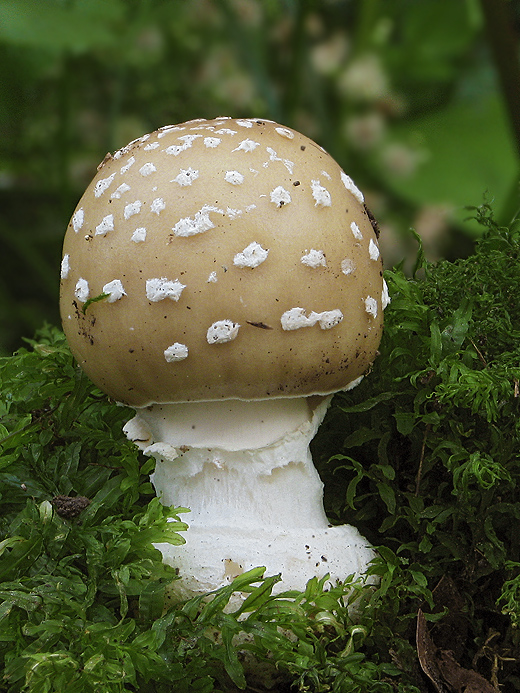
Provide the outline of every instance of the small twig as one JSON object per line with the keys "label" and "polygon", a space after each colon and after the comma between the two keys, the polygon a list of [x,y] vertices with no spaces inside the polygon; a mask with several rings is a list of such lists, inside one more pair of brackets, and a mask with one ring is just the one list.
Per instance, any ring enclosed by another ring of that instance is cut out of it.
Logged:
{"label": "small twig", "polygon": [[422,479],[422,472],[424,460],[425,453],[425,449],[427,437],[431,427],[431,424],[427,424],[424,434],[422,444],[418,470],[416,480],[415,497],[418,497],[420,488],[420,484]]}
{"label": "small twig", "polygon": [[19,434],[30,428],[38,423],[44,418],[52,415],[59,405],[57,405],[50,409],[51,410],[46,411],[40,415],[36,416],[29,422],[19,429],[10,433],[6,436],[0,440],[0,446],[10,439]]}
{"label": "small twig", "polygon": [[112,466],[104,464],[92,462],[89,462],[87,466],[91,466],[98,467],[106,469],[119,471],[123,469],[123,467],[121,466]]}
{"label": "small twig", "polygon": [[476,351],[484,367],[487,368],[488,365],[479,349],[476,345],[474,341],[470,338],[469,340]]}

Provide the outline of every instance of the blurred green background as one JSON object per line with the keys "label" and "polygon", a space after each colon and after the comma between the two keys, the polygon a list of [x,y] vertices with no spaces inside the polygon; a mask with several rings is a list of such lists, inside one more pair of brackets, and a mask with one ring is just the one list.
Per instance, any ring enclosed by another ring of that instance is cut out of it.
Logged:
{"label": "blurred green background", "polygon": [[58,324],[58,280],[63,234],[76,203],[106,153],[157,127],[190,119],[222,115],[269,118],[298,129],[324,146],[356,181],[382,228],[381,243],[387,267],[416,252],[409,228],[422,235],[428,258],[465,256],[471,251],[474,236],[480,232],[465,207],[491,201],[499,219],[509,221],[518,208],[518,99],[520,95],[516,33],[520,13],[518,0],[0,0],[0,353],[8,354],[46,320]]}

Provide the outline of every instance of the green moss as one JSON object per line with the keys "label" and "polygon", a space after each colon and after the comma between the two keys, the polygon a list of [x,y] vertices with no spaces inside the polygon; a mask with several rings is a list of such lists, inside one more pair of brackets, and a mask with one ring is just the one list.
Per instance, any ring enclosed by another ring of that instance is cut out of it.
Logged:
{"label": "green moss", "polygon": [[[469,631],[459,635],[466,648],[462,665],[471,669],[473,657],[478,658],[483,675],[489,675],[490,657],[512,657],[500,673],[507,685],[519,685],[512,673],[520,658],[518,633],[513,626],[518,622],[518,568],[520,553],[518,488],[520,484],[520,227],[515,221],[510,228],[497,227],[486,204],[476,212],[486,231],[471,257],[453,262],[427,263],[420,253],[416,276],[410,280],[398,269],[385,273],[392,299],[385,316],[385,331],[380,354],[371,373],[356,390],[336,396],[334,408],[315,445],[327,491],[326,499],[329,516],[355,524],[376,544],[392,549],[408,566],[420,566],[432,591],[449,578],[465,613]],[[372,631],[381,648],[386,643],[413,642],[414,630],[403,631],[399,620],[413,618],[420,605],[418,600],[400,608],[382,640],[379,623]],[[493,628],[499,631],[485,657],[480,650]],[[451,606],[440,603],[436,609]]]}

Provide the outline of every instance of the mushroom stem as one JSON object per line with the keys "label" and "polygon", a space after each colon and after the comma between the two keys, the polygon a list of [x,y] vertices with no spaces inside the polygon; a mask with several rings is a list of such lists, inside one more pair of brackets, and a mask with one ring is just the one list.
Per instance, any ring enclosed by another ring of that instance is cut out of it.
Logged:
{"label": "mushroom stem", "polygon": [[179,547],[161,546],[165,561],[179,568],[181,579],[174,584],[174,590],[182,597],[215,589],[242,572],[258,565],[264,565],[270,573],[282,573],[281,589],[303,589],[308,579],[330,572],[333,579],[344,579],[352,573],[362,573],[373,556],[372,550],[355,529],[347,526],[331,527],[323,509],[323,485],[313,464],[309,446],[325,414],[331,397],[316,397],[245,402],[237,400],[158,405],[142,408],[125,427],[125,434],[158,462],[151,480],[163,504],[184,506],[190,509],[186,545]]}
{"label": "mushroom stem", "polygon": [[146,452],[154,456],[157,462],[153,483],[163,502],[168,505],[182,505],[191,509],[189,520],[190,526],[305,527],[328,527],[328,522],[323,507],[323,485],[312,462],[309,445],[324,415],[330,398],[315,398],[315,409],[311,408],[306,398],[282,399],[271,401],[234,401],[157,405],[140,410],[138,415],[149,428],[153,440],[158,442],[146,447]]}

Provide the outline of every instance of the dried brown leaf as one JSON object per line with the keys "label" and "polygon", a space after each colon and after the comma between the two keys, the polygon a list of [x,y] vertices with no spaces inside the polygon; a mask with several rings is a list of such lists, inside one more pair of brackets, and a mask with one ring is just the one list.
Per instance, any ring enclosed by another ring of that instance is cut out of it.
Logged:
{"label": "dried brown leaf", "polygon": [[459,665],[451,651],[438,648],[432,639],[429,632],[424,614],[419,610],[417,618],[417,626],[416,637],[418,657],[421,667],[432,683],[438,693],[497,693],[497,689],[493,686],[476,671],[466,669]]}

